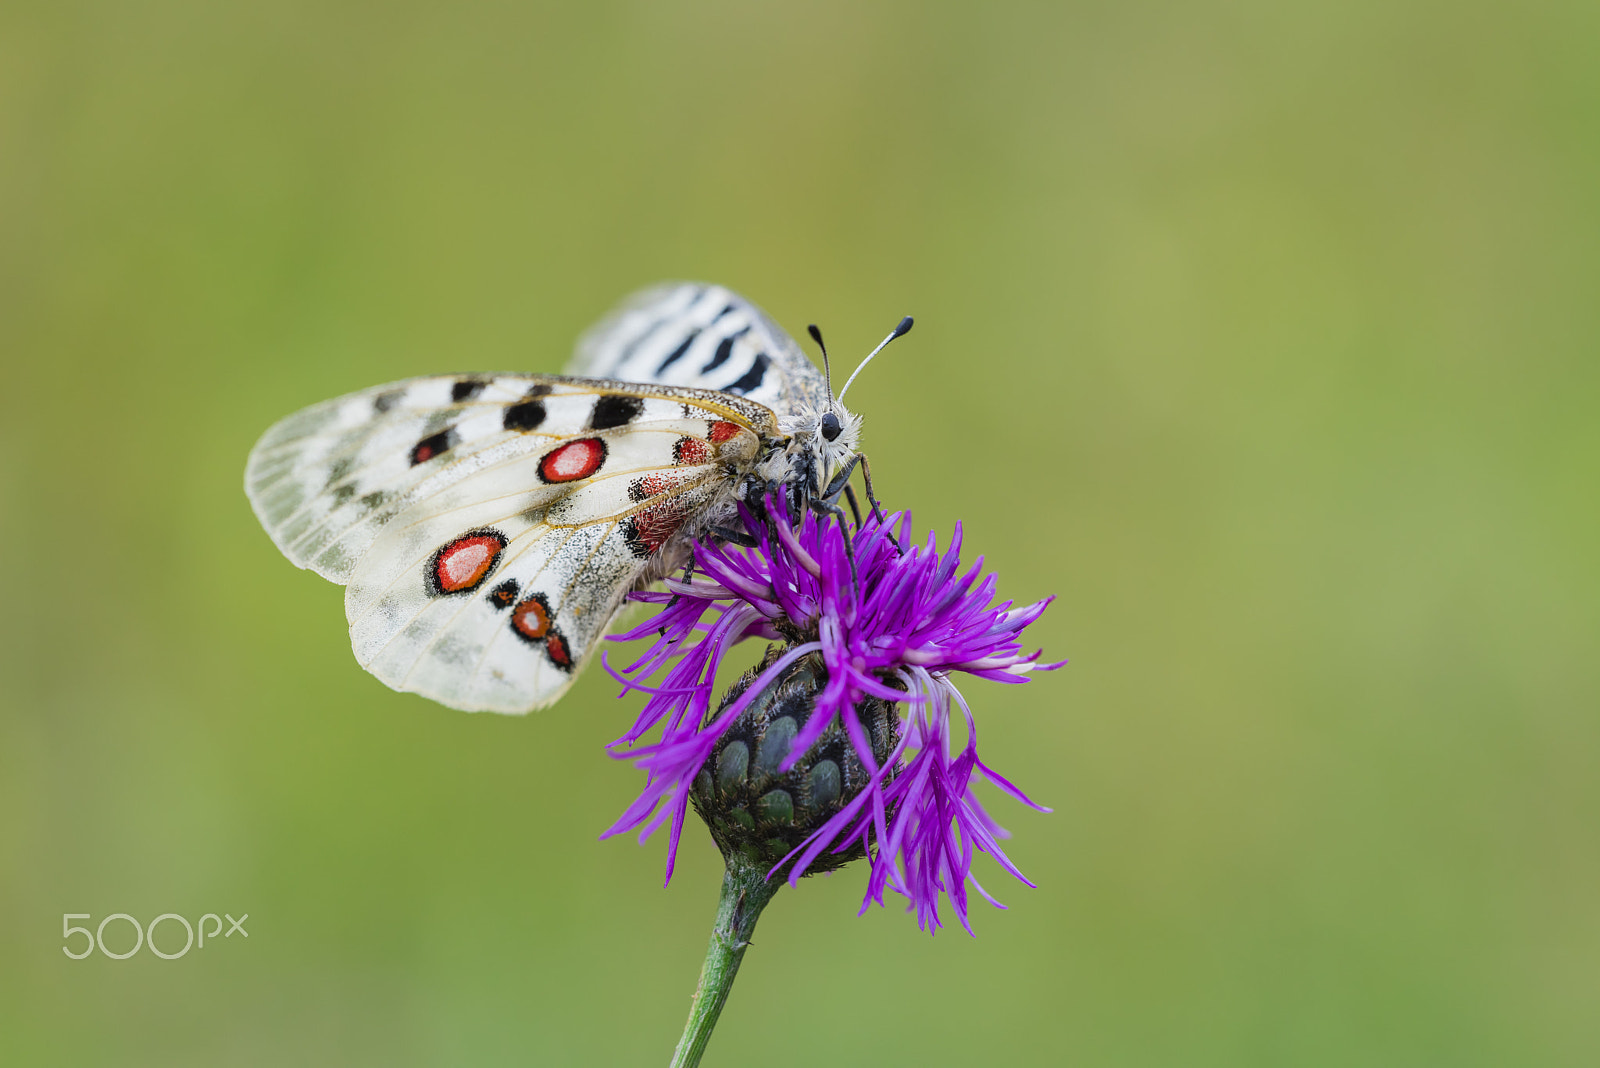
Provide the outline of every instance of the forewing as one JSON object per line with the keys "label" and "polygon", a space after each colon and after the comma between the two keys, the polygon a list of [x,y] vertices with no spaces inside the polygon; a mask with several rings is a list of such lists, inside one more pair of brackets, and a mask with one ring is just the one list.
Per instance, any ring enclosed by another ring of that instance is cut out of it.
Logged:
{"label": "forewing", "polygon": [[706,391],[656,388],[630,383],[559,376],[486,375],[424,377],[377,387],[314,405],[271,426],[252,450],[246,469],[246,491],[259,519],[276,544],[295,563],[342,584],[348,581],[359,559],[386,524],[417,501],[426,500],[475,473],[529,454],[541,455],[561,441],[589,430],[606,435],[645,420],[668,416],[725,419],[763,435],[772,432],[773,414],[762,406]]}
{"label": "forewing", "polygon": [[576,374],[721,391],[757,401],[782,416],[795,414],[801,406],[823,411],[829,402],[824,378],[791,337],[753,303],[723,287],[697,283],[671,283],[635,293],[581,338],[568,370]]}
{"label": "forewing", "polygon": [[246,489],[264,526],[291,561],[347,585],[346,609],[357,659],[385,683],[467,710],[526,711],[559,697],[591,651],[618,605],[675,532],[731,489],[730,469],[746,469],[774,421],[770,410],[732,397],[699,391],[555,376],[490,375],[410,380],[329,401],[291,416],[269,430],[251,454]]}

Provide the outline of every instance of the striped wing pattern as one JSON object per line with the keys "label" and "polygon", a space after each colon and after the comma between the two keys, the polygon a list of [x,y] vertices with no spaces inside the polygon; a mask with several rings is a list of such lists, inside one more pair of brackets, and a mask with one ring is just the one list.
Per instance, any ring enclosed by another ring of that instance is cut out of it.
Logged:
{"label": "striped wing pattern", "polygon": [[758,403],[710,391],[558,376],[481,375],[419,378],[363,391],[307,408],[270,428],[252,452],[246,472],[246,492],[269,535],[292,561],[346,586],[346,611],[356,658],[386,684],[462,709],[521,712],[547,704],[563,692],[593,650],[626,592],[647,575],[666,568],[679,535],[732,493],[731,472],[750,468],[763,438],[775,431],[773,413]]}
{"label": "striped wing pattern", "polygon": [[782,417],[793,415],[803,406],[825,411],[828,401],[825,379],[790,337],[754,304],[722,286],[684,282],[653,287],[635,294],[581,338],[568,369],[572,374],[716,390],[758,402]]}

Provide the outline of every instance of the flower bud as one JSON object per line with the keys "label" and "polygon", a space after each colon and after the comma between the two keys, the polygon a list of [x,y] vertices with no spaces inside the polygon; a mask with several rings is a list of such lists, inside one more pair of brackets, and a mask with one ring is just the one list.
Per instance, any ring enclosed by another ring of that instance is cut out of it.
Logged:
{"label": "flower bud", "polygon": [[[828,676],[821,655],[814,654],[797,660],[751,702],[719,740],[694,782],[692,801],[726,860],[737,856],[766,868],[777,864],[848,804],[867,786],[870,776],[841,724],[834,722],[787,772],[778,772],[794,740],[814,711],[817,695],[827,686]],[[900,725],[893,703],[868,697],[855,708],[879,766],[886,762],[898,741]],[[743,694],[758,675],[784,654],[785,647],[769,646],[763,661],[738,679],[723,696],[719,712]],[[859,842],[843,853],[823,852],[806,872],[832,871],[866,854]]]}

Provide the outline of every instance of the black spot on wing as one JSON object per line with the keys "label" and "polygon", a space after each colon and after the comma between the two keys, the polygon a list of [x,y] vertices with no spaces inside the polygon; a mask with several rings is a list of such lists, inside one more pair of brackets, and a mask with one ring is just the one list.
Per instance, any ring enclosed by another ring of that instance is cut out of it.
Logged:
{"label": "black spot on wing", "polygon": [[705,374],[713,371],[727,362],[731,355],[735,342],[748,331],[750,327],[745,327],[721,341],[710,360],[700,368],[700,373]]}
{"label": "black spot on wing", "polygon": [[546,396],[552,392],[552,388],[549,384],[536,383],[529,386],[524,394],[524,398],[531,399]]}
{"label": "black spot on wing", "polygon": [[601,430],[627,425],[643,412],[644,402],[642,398],[618,394],[610,394],[599,397],[596,401],[590,417],[590,429]]}
{"label": "black spot on wing", "polygon": [[630,517],[621,523],[620,528],[629,549],[637,559],[647,559],[651,554],[651,550],[642,537],[638,525],[637,519]]}
{"label": "black spot on wing", "polygon": [[503,419],[503,428],[510,431],[528,432],[537,429],[546,417],[546,409],[540,400],[526,400],[505,408]]}
{"label": "black spot on wing", "polygon": [[380,393],[374,397],[373,406],[376,413],[381,414],[388,412],[397,405],[404,395],[404,390],[391,390]]}
{"label": "black spot on wing", "polygon": [[462,379],[455,382],[452,386],[452,401],[456,403],[464,402],[475,398],[487,385],[486,381],[479,379]]}
{"label": "black spot on wing", "polygon": [[499,584],[491,590],[487,597],[488,602],[495,610],[502,610],[509,607],[515,602],[520,589],[518,581],[513,578]]}
{"label": "black spot on wing", "polygon": [[662,374],[685,354],[700,332],[698,328],[689,333],[684,339],[679,346],[666,356],[656,369],[655,374],[658,376]]}
{"label": "black spot on wing", "polygon": [[458,441],[454,428],[450,427],[422,439],[411,451],[410,460],[412,466],[418,465],[434,458],[452,448]]}
{"label": "black spot on wing", "polygon": [[724,392],[742,395],[750,392],[760,387],[771,361],[767,354],[763,352],[757,354],[753,363],[749,370],[736,381],[725,387]]}
{"label": "black spot on wing", "polygon": [[351,482],[338,486],[333,492],[333,498],[336,504],[341,504],[348,500],[355,495],[357,488],[355,482]]}

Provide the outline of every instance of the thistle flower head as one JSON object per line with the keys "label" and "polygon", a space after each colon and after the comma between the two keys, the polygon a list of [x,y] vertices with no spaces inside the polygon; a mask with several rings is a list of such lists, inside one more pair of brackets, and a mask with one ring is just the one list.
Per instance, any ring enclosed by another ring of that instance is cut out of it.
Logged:
{"label": "thistle flower head", "polygon": [[[731,861],[737,858],[764,871],[780,864],[872,783],[874,772],[865,765],[840,724],[827,727],[815,743],[797,755],[792,744],[817,710],[816,695],[828,679],[819,654],[814,653],[790,662],[777,679],[762,689],[715,743],[711,756],[695,779],[691,799],[724,856]],[[870,697],[856,706],[856,713],[870,741],[879,768],[885,765],[899,738],[900,724],[895,705]],[[782,657],[786,647],[772,645],[761,662],[732,685],[722,697],[722,708],[741,698],[760,675]],[[834,870],[866,855],[859,843],[842,851],[825,851],[812,862],[807,874]]]}
{"label": "thistle flower head", "polygon": [[[696,545],[693,580],[668,580],[667,591],[632,595],[661,607],[655,616],[617,640],[656,638],[643,657],[613,676],[649,697],[635,725],[612,745],[613,756],[631,759],[649,775],[645,789],[605,836],[639,828],[644,839],[670,819],[668,880],[698,776],[702,813],[718,796],[718,766],[748,709],[780,700],[783,688],[806,709],[780,730],[793,732],[781,757],[769,753],[763,773],[780,777],[819,766],[818,743],[847,742],[863,774],[826,807],[814,806],[799,835],[767,836],[789,847],[781,856],[761,855],[792,882],[863,853],[872,859],[863,910],[891,889],[906,896],[924,929],[940,927],[939,899],[943,893],[968,931],[966,883],[997,905],[970,874],[974,852],[987,853],[1016,878],[1028,883],[999,846],[1006,833],[986,812],[970,788],[981,778],[1030,807],[1047,812],[978,759],[974,717],[950,678],[956,672],[1013,684],[1057,667],[1022,651],[1020,632],[1042,614],[1050,598],[1022,608],[992,603],[997,579],[982,575],[982,559],[963,573],[959,523],[948,549],[940,551],[931,533],[925,544],[902,550],[890,531],[909,543],[911,516],[903,512],[851,532],[840,522],[807,514],[792,522],[781,499],[773,497],[762,514],[741,508],[745,525],[758,544],[748,549],[710,539]],[[717,669],[730,647],[749,637],[783,642],[712,712]],[[872,725],[885,703],[904,703],[905,719],[894,726],[892,748]],[[711,827],[725,853],[737,835],[717,825]],[[959,708],[966,740],[958,746],[951,726]],[[659,738],[637,744],[659,727]]]}

